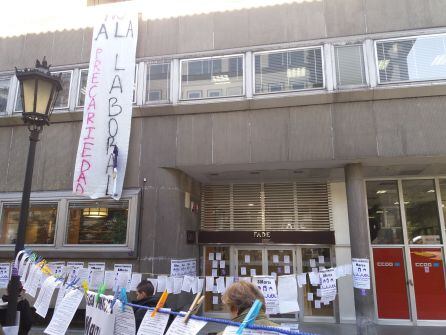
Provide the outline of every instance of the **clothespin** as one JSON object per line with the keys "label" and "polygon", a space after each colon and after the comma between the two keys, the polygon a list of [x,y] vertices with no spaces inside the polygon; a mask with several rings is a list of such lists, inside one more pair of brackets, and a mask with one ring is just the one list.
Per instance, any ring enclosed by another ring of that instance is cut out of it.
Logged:
{"label": "clothespin", "polygon": [[151,317],[154,317],[158,311],[159,309],[163,307],[167,299],[168,295],[168,293],[166,289],[161,296],[155,308],[151,314]]}
{"label": "clothespin", "polygon": [[98,301],[100,296],[104,294],[106,290],[106,286],[104,282],[103,284],[101,284],[98,290],[97,294],[95,298],[95,303],[97,304]]}
{"label": "clothespin", "polygon": [[47,264],[44,264],[41,269],[43,273],[52,276],[50,275],[54,275],[53,274],[51,270],[48,266]]}
{"label": "clothespin", "polygon": [[74,288],[77,283],[78,283],[80,279],[76,277],[74,277],[72,281],[69,284],[68,282],[67,288],[73,287]]}
{"label": "clothespin", "polygon": [[111,306],[112,311],[115,304],[118,297],[119,289],[119,285],[116,289],[111,305]]}
{"label": "clothespin", "polygon": [[126,288],[124,287],[122,288],[121,289],[120,297],[121,305],[121,311],[123,312],[125,311],[125,307],[128,302],[127,297]]}
{"label": "clothespin", "polygon": [[86,296],[89,289],[89,286],[87,281],[85,280],[84,279],[81,283],[81,285],[84,291],[84,292]]}
{"label": "clothespin", "polygon": [[244,329],[249,325],[253,324],[257,316],[258,315],[262,305],[261,301],[256,299],[249,311],[236,333],[236,335],[242,335]]}
{"label": "clothespin", "polygon": [[183,321],[185,323],[187,323],[192,315],[196,313],[200,307],[204,299],[204,296],[201,296],[202,292],[198,292],[189,309]]}

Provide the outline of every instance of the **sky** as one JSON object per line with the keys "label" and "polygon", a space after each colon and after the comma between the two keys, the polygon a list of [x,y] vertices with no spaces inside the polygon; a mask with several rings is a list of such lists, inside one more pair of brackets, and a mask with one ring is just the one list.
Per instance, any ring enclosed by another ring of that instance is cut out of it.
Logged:
{"label": "sky", "polygon": [[86,7],[86,0],[15,0],[13,1],[4,1],[0,15],[0,37],[5,37],[21,35],[28,33],[37,33],[68,29],[77,29],[92,26],[97,16],[102,15],[113,8],[119,11],[136,11],[142,14],[143,19],[158,19],[204,13],[208,13],[272,5],[295,2],[322,1],[320,0],[136,0],[115,4]]}

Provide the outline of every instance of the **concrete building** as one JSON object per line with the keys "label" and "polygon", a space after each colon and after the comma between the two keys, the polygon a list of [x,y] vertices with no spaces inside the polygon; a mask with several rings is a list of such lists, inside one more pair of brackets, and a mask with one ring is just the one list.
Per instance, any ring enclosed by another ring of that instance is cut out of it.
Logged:
{"label": "concrete building", "polygon": [[[114,263],[132,263],[136,272],[169,274],[171,259],[198,258],[200,263],[200,275],[241,276],[311,272],[313,267],[327,267],[350,263],[352,255],[371,260],[372,286],[367,302],[377,323],[446,325],[445,264],[446,136],[442,125],[446,124],[446,2],[433,0],[317,0],[287,2],[279,5],[150,20],[140,19],[132,126],[124,195],[122,201],[80,199],[71,194],[74,163],[81,125],[83,98],[92,37],[91,28],[33,33],[0,39],[0,191],[1,217],[0,256],[6,259],[12,255],[28,144],[28,130],[22,124],[14,67],[32,67],[36,57],[46,56],[54,71],[61,72],[65,88],[57,103],[51,126],[44,129],[37,153],[27,242],[44,256],[66,260],[106,261],[109,267]],[[301,313],[278,315],[277,319],[349,323],[355,321],[355,301],[350,277],[339,280],[337,300],[319,308],[307,296],[318,288],[307,285],[299,290]],[[207,315],[224,315],[219,294],[208,293],[204,310]]]}

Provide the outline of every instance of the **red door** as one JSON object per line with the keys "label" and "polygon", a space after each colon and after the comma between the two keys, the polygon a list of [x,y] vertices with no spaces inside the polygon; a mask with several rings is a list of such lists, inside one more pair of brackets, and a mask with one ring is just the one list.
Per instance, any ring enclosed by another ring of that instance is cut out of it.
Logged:
{"label": "red door", "polygon": [[385,319],[410,319],[406,282],[404,257],[402,248],[374,248],[373,253],[376,291],[378,310],[378,317]]}
{"label": "red door", "polygon": [[440,248],[411,248],[410,250],[412,265],[417,313],[418,319],[423,320],[442,320],[446,319],[446,284],[444,274],[444,265],[441,250]]}

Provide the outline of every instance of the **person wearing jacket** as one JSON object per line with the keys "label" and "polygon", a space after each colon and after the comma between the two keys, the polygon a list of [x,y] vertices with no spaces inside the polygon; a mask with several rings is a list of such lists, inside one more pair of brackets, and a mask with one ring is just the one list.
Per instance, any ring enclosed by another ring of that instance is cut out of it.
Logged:
{"label": "person wearing jacket", "polygon": [[[22,286],[20,283],[19,292],[19,296],[17,304],[17,309],[20,313],[20,322],[18,335],[27,335],[32,327],[33,321],[33,312],[29,303],[24,296],[24,291]],[[4,302],[8,302],[10,296],[6,295],[2,295],[2,299]],[[7,293],[11,291],[10,281],[7,288]]]}
{"label": "person wearing jacket", "polygon": [[[263,303],[261,309],[254,323],[260,325],[278,327],[279,325],[269,320],[265,313],[265,301],[263,295],[257,287],[248,282],[241,281],[233,283],[225,292],[222,297],[222,301],[229,310],[231,314],[232,321],[242,323],[253,304],[255,300],[259,300]],[[222,331],[219,335],[223,334]]]}
{"label": "person wearing jacket", "polygon": [[[137,300],[132,302],[134,304],[140,305],[148,307],[155,307],[158,301],[157,297],[153,296],[154,292],[154,288],[151,282],[147,280],[142,280],[137,287]],[[136,326],[136,330],[137,332],[145,315],[148,309],[133,307],[134,312],[135,316]]]}

